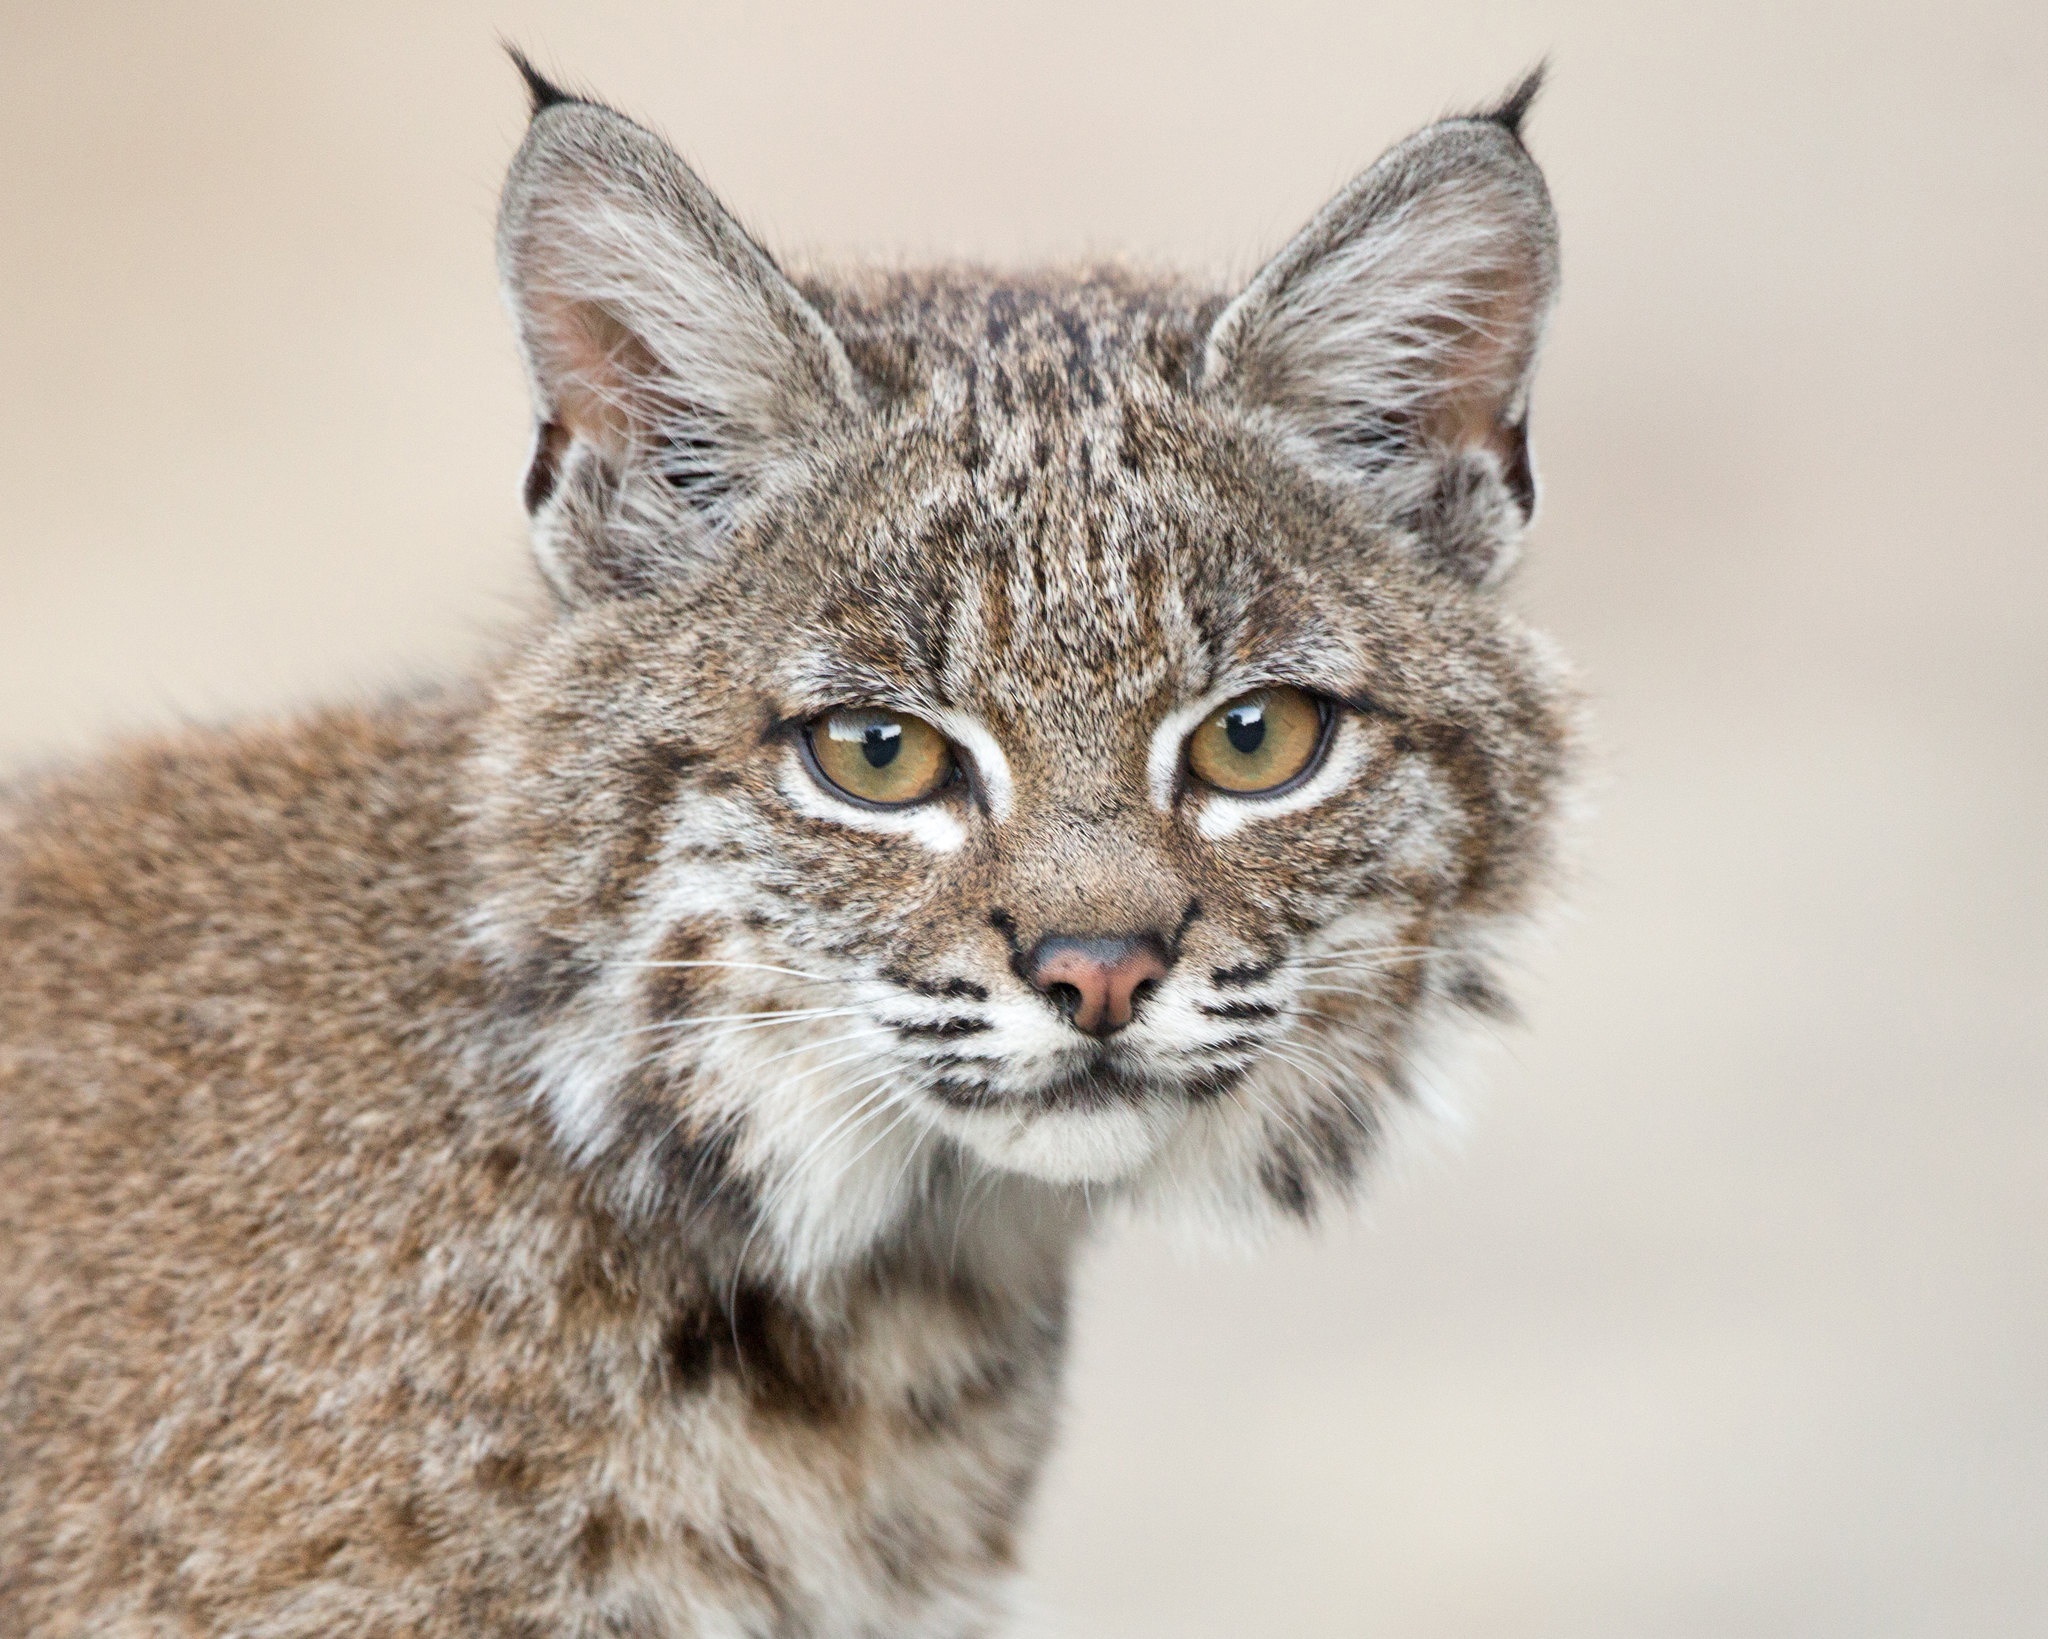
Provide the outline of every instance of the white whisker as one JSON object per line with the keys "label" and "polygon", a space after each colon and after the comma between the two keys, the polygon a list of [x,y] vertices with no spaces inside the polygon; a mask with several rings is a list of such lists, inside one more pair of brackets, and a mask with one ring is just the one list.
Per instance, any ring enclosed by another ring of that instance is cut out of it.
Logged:
{"label": "white whisker", "polygon": [[629,969],[726,969],[738,971],[757,971],[783,975],[824,983],[848,983],[854,981],[844,976],[820,974],[777,965],[736,961],[698,960],[640,960],[616,964]]}

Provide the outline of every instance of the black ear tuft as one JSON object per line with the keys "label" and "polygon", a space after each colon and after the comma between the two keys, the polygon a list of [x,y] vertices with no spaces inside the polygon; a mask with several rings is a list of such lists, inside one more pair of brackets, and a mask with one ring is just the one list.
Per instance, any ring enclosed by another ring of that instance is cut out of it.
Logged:
{"label": "black ear tuft", "polygon": [[524,80],[531,99],[530,116],[536,116],[545,110],[558,104],[583,102],[588,100],[569,92],[547,78],[521,49],[507,42],[501,42]]}
{"label": "black ear tuft", "polygon": [[1543,88],[1549,69],[1548,59],[1541,62],[1510,90],[1500,103],[1478,116],[1502,127],[1519,140],[1524,119]]}

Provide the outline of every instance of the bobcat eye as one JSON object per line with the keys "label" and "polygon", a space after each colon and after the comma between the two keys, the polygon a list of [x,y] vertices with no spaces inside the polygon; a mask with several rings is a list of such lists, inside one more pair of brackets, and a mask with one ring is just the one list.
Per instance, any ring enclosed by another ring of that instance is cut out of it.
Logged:
{"label": "bobcat eye", "polygon": [[1239,794],[1270,794],[1299,779],[1313,766],[1323,748],[1331,718],[1327,706],[1302,690],[1283,686],[1253,691],[1222,706],[1195,730],[1187,745],[1188,768],[1197,778],[1216,789]]}
{"label": "bobcat eye", "polygon": [[916,803],[934,795],[954,779],[957,768],[948,741],[930,725],[913,717],[881,709],[842,709],[814,720],[805,732],[811,762],[825,783],[841,794],[868,805],[895,807]]}

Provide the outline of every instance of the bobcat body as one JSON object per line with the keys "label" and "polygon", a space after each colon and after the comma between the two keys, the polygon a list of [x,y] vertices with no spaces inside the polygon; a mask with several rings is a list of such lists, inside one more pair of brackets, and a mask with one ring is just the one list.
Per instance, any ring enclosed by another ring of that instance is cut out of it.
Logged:
{"label": "bobcat body", "polygon": [[[1527,383],[1556,280],[1552,214],[1518,130],[1528,97],[1424,130],[1346,190],[1242,292],[1110,269],[1016,277],[959,269],[790,280],[656,137],[533,76],[535,116],[506,190],[499,251],[538,406],[527,499],[554,612],[478,680],[411,699],[139,746],[19,789],[0,831],[0,1631],[61,1635],[976,1635],[997,1626],[1058,1397],[1070,1263],[1092,1213],[1115,1201],[1232,1228],[1307,1217],[1351,1191],[1436,1038],[1504,1008],[1496,955],[1545,892],[1573,749],[1563,667],[1497,597],[1534,497],[1526,443]],[[1196,772],[1277,724],[1288,709],[1314,745],[1298,769],[1258,790]],[[842,725],[879,780],[900,746],[930,746],[937,783],[906,802],[867,799],[829,774]]]}

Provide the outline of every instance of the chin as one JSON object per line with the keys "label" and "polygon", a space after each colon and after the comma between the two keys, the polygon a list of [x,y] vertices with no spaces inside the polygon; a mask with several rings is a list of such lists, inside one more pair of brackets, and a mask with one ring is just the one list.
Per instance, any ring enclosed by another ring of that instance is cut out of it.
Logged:
{"label": "chin", "polygon": [[1110,1185],[1132,1180],[1158,1155],[1186,1120],[1184,1100],[1172,1093],[1148,1089],[1139,1096],[1123,1096],[1121,1090],[1115,1095],[1052,1102],[1041,1097],[992,1102],[973,1109],[945,1107],[939,1124],[973,1155],[993,1167],[1058,1185]]}

